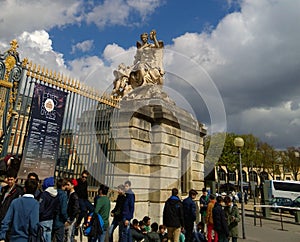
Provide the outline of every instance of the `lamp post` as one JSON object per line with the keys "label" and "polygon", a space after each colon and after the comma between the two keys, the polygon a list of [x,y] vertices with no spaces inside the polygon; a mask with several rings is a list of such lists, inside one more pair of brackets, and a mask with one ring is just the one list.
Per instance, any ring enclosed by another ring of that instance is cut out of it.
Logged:
{"label": "lamp post", "polygon": [[[298,151],[296,151],[293,153],[295,154],[297,167],[298,167],[299,162],[298,164],[300,155]],[[294,179],[297,181],[298,180],[297,177],[297,173],[296,176]]]}
{"label": "lamp post", "polygon": [[217,183],[218,187],[217,185],[218,190],[218,194],[220,194],[220,168],[218,164],[217,171],[218,175],[217,173],[218,179],[218,185]]}
{"label": "lamp post", "polygon": [[242,234],[244,240],[246,238],[245,233],[245,217],[244,200],[243,183],[242,168],[241,151],[241,149],[244,145],[244,140],[240,137],[236,137],[234,140],[234,144],[238,149],[239,160],[240,172],[240,187],[242,199],[241,205],[242,215]]}

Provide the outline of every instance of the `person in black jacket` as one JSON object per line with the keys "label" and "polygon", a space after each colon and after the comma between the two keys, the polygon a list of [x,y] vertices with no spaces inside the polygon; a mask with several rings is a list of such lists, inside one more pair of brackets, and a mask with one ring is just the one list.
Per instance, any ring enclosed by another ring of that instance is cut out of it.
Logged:
{"label": "person in black jacket", "polygon": [[80,213],[77,219],[76,224],[75,235],[79,234],[78,233],[78,227],[80,226],[82,219],[82,218],[86,218],[88,214],[94,211],[94,207],[88,199],[88,184],[87,180],[89,175],[89,171],[85,170],[81,173],[81,177],[77,179],[77,184],[79,184],[75,187],[75,191],[77,194],[79,199]]}
{"label": "person in black jacket", "polygon": [[58,213],[59,205],[59,199],[57,195],[57,191],[54,187],[54,177],[49,177],[45,179],[44,178],[42,189],[43,187],[43,192],[40,194],[39,199],[40,204],[39,213],[39,218],[40,224],[43,228],[43,233],[44,237],[47,242],[51,242],[52,240],[51,233],[52,235],[53,220],[57,213]]}
{"label": "person in black jacket", "polygon": [[133,219],[130,230],[131,230],[132,241],[134,242],[138,242],[143,241],[145,240],[146,236],[147,233],[142,231],[139,227],[139,221],[137,219]]}
{"label": "person in black jacket", "polygon": [[229,232],[229,230],[227,222],[225,217],[225,213],[222,207],[221,203],[223,202],[223,198],[220,196],[219,195],[216,199],[216,202],[212,212],[213,212],[213,217],[214,229],[218,234],[218,241],[221,242],[228,242]]}
{"label": "person in black jacket", "polygon": [[192,242],[193,240],[193,234],[194,222],[196,219],[196,205],[194,201],[198,193],[196,190],[192,189],[189,192],[189,196],[183,200],[184,221],[185,229],[185,241],[188,242]]}
{"label": "person in black jacket", "polygon": [[207,208],[209,201],[209,196],[208,196],[206,188],[203,188],[202,190],[202,194],[199,200],[200,206],[201,222],[206,223],[206,216]]}
{"label": "person in black jacket", "polygon": [[69,196],[67,210],[68,218],[66,222],[65,223],[65,228],[67,237],[65,241],[70,242],[74,241],[74,228],[79,212],[79,199],[77,194],[75,191],[74,187],[78,186],[77,185],[77,180],[73,179],[67,179],[67,191],[69,192]]}
{"label": "person in black jacket", "polygon": [[8,172],[6,175],[5,181],[7,184],[6,186],[2,187],[1,191],[0,202],[0,222],[2,221],[5,216],[12,201],[17,198],[22,196],[24,194],[23,189],[22,187],[17,184],[17,173],[13,172]]}
{"label": "person in black jacket", "polygon": [[113,239],[113,234],[115,229],[119,226],[119,242],[123,241],[122,240],[122,232],[124,228],[123,215],[124,204],[126,199],[125,192],[125,186],[122,184],[117,187],[118,191],[118,195],[114,209],[111,211],[111,215],[113,218],[112,224],[111,225],[109,229],[109,241],[111,242],[115,241]]}
{"label": "person in black jacket", "polygon": [[181,227],[184,227],[183,206],[181,201],[177,195],[178,195],[178,189],[173,187],[172,191],[172,195],[165,203],[164,209],[163,212],[163,224],[166,225],[168,233],[168,240],[176,242],[180,241],[179,240],[179,236],[181,232]]}

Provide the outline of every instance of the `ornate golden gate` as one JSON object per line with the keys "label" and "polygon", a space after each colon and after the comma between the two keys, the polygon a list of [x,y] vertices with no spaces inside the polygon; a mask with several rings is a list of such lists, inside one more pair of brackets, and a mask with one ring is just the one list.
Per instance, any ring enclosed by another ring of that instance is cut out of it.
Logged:
{"label": "ornate golden gate", "polygon": [[22,159],[24,152],[24,148],[27,140],[29,123],[31,116],[31,105],[34,87],[37,84],[45,85],[68,93],[65,109],[55,172],[55,176],[60,177],[76,177],[85,169],[92,170],[93,179],[90,184],[96,186],[101,183],[111,184],[112,177],[106,177],[105,173],[112,174],[113,167],[106,160],[112,161],[114,157],[107,149],[114,144],[111,144],[110,123],[114,116],[114,111],[118,104],[116,100],[112,100],[108,95],[102,95],[92,88],[82,84],[77,80],[69,78],[64,75],[32,63],[25,59],[20,61],[18,51],[17,53],[18,44],[16,40],[12,40],[10,44],[11,48],[0,56],[0,157],[2,165],[4,160],[9,154]]}

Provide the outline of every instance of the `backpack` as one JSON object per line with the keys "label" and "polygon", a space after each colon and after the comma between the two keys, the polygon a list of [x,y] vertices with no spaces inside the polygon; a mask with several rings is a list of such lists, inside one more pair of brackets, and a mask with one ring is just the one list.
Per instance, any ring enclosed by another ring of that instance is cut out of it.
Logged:
{"label": "backpack", "polygon": [[104,229],[104,222],[100,214],[92,212],[87,217],[85,222],[83,226],[83,232],[85,236],[92,238],[96,238],[103,233]]}
{"label": "backpack", "polygon": [[39,223],[38,226],[37,236],[35,236],[31,234],[29,234],[28,242],[46,242],[46,240],[43,235],[44,230],[42,226]]}

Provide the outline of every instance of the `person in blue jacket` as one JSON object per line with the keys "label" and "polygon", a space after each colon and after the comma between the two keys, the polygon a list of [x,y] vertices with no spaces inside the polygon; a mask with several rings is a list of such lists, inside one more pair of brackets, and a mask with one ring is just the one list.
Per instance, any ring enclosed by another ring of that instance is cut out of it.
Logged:
{"label": "person in blue jacket", "polygon": [[131,183],[129,180],[124,182],[126,198],[124,203],[123,212],[123,218],[124,226],[122,234],[122,241],[125,241],[132,242],[132,238],[130,228],[130,220],[133,219],[135,202],[135,195],[132,190],[131,187]]}
{"label": "person in blue jacket", "polygon": [[52,238],[55,238],[56,242],[64,242],[65,222],[67,221],[68,217],[67,209],[68,199],[66,191],[67,184],[67,180],[62,178],[58,180],[56,184],[59,202],[59,208],[58,212],[55,217],[53,223]]}
{"label": "person in blue jacket", "polygon": [[6,241],[13,242],[21,242],[28,241],[30,234],[33,236],[37,236],[39,220],[39,203],[34,197],[37,187],[37,182],[30,179],[25,181],[25,193],[22,197],[14,199],[11,204],[4,218],[1,223],[0,236],[0,242],[5,241],[7,232],[10,228],[10,239]]}
{"label": "person in blue jacket", "polygon": [[193,240],[193,234],[194,222],[196,219],[196,205],[194,201],[198,193],[196,190],[192,189],[189,192],[189,196],[183,200],[183,209],[184,215],[185,235],[185,241],[188,242],[192,242]]}

